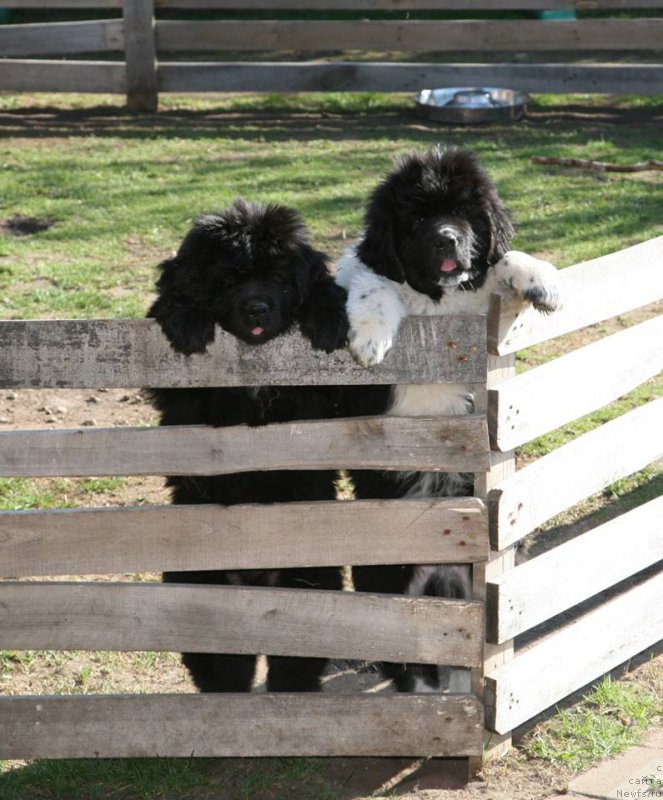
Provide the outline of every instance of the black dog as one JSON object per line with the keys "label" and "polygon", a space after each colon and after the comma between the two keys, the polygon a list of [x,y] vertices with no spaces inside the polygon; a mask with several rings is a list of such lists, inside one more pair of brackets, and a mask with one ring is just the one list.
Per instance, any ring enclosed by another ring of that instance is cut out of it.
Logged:
{"label": "black dog", "polygon": [[[363,238],[339,261],[337,282],[348,291],[349,345],[357,361],[367,367],[381,362],[390,347],[405,315],[487,314],[490,294],[500,288],[512,290],[524,305],[531,303],[545,313],[561,306],[557,269],[526,254],[508,250],[515,229],[493,183],[472,152],[460,150],[413,152],[399,159],[393,171],[375,188],[368,203]],[[471,413],[474,401],[469,387],[457,384],[346,388],[343,400],[344,415],[387,414],[401,416],[429,416]],[[463,598],[471,595],[468,567],[393,566],[353,568],[354,587],[361,591]],[[354,471],[352,476],[356,498],[436,497],[472,494],[472,476],[455,474]],[[384,665],[384,670],[400,691],[434,691],[442,688],[437,669],[407,665]]]}
{"label": "black dog", "polygon": [[[325,256],[310,246],[303,224],[295,210],[277,205],[257,205],[238,200],[226,212],[201,215],[183,241],[175,257],[160,264],[161,275],[157,283],[158,297],[147,314],[156,319],[175,350],[187,354],[202,352],[213,339],[216,324],[248,344],[259,345],[287,331],[296,322],[315,348],[329,351],[344,345],[347,337],[344,290],[335,284],[329,273]],[[332,417],[338,390],[333,387],[259,387],[235,388],[153,389],[153,401],[164,425],[202,424],[224,426]],[[257,472],[201,477],[177,476],[168,479],[175,504],[219,503],[223,505],[335,499],[335,471]],[[336,589],[342,588],[339,568],[294,569],[273,570],[166,572],[163,579],[168,582]],[[249,655],[184,653],[183,659],[200,691],[249,691],[254,677],[256,657]],[[326,659],[268,656],[269,669],[267,687],[270,691],[318,691]]]}

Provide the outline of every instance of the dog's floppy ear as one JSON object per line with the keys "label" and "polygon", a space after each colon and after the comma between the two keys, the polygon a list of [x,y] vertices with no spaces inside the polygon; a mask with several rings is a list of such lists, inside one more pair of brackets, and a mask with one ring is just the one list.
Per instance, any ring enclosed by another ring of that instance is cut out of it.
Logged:
{"label": "dog's floppy ear", "polygon": [[515,230],[509,212],[492,186],[484,200],[484,211],[488,221],[490,237],[490,246],[488,256],[488,263],[492,265],[501,259],[504,254],[510,249],[511,242],[515,234]]}
{"label": "dog's floppy ear", "polygon": [[368,266],[376,273],[396,282],[405,283],[405,272],[396,245],[394,229],[397,224],[395,200],[390,186],[382,183],[373,193],[369,202],[365,218],[365,231],[362,239],[357,248],[357,253],[362,262]]}
{"label": "dog's floppy ear", "polygon": [[164,333],[175,350],[188,355],[197,352],[204,352],[207,346],[214,338],[214,318],[203,302],[203,289],[197,267],[189,257],[181,255],[183,248],[174,258],[162,262],[159,266],[161,275],[157,282],[158,297],[147,313],[147,317],[156,319]]}
{"label": "dog's floppy ear", "polygon": [[304,241],[300,246],[300,260],[298,266],[297,283],[300,294],[300,304],[295,313],[303,335],[310,340],[313,347],[330,352],[345,345],[349,328],[346,310],[346,301],[347,295],[344,289],[335,283],[328,269],[326,256],[313,248]]}

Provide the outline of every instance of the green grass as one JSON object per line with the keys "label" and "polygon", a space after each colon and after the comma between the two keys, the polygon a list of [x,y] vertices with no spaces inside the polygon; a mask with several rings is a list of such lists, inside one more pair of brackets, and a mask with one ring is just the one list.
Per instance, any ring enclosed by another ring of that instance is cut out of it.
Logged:
{"label": "green grass", "polygon": [[663,700],[660,694],[635,684],[613,681],[607,676],[599,686],[583,698],[582,702],[570,709],[561,711],[554,717],[538,726],[536,732],[524,748],[529,754],[576,771],[582,770],[599,760],[616,755],[641,740],[644,733],[656,717],[663,713]]}

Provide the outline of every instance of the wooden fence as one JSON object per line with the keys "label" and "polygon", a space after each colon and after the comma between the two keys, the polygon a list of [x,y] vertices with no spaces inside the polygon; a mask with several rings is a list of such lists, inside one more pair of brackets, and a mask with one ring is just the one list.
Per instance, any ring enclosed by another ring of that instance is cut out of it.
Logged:
{"label": "wooden fence", "polygon": [[[491,747],[504,749],[516,727],[663,638],[661,511],[663,498],[654,499],[517,567],[515,544],[548,519],[663,456],[663,398],[650,401],[516,471],[513,448],[617,399],[663,369],[663,316],[657,316],[515,376],[515,351],[663,299],[663,237],[563,270],[567,307],[547,319],[530,310],[516,315],[509,299],[494,295],[487,325],[481,316],[408,319],[385,363],[368,371],[356,366],[345,351],[327,355],[314,352],[296,333],[255,349],[221,334],[208,355],[185,357],[174,354],[152,321],[5,321],[0,323],[0,387],[90,387],[468,382],[476,391],[476,409],[473,415],[443,418],[365,418],[275,424],[259,428],[134,428],[16,431],[0,433],[0,476],[61,476],[209,474],[250,470],[371,467],[475,472],[475,497],[194,507],[169,506],[0,513],[0,562],[5,579],[0,581],[0,648],[214,651],[447,664],[471,670],[473,693],[444,695],[319,694],[68,696],[0,697],[0,758],[115,756],[360,755],[468,756],[475,762],[482,752],[483,710]],[[66,580],[66,576],[220,568],[241,569],[376,563],[473,563],[474,600],[464,601],[286,589]],[[513,640],[596,596],[595,606],[518,649]],[[632,585],[601,602],[603,591],[633,577]]]}
{"label": "wooden fence", "polygon": [[[109,9],[123,12],[122,19],[9,25],[0,28],[0,89],[15,91],[64,91],[126,93],[129,107],[139,110],[155,110],[159,92],[416,91],[437,86],[496,85],[532,92],[658,93],[663,82],[663,66],[651,63],[600,63],[600,53],[661,51],[663,19],[609,17],[535,20],[455,19],[354,20],[241,18],[242,13],[293,11],[337,12],[342,11],[517,11],[548,10],[611,11],[663,8],[663,0],[392,0],[47,0],[3,0],[3,6],[12,9]],[[479,63],[377,62],[356,57],[363,52],[439,53],[476,53],[479,62],[483,53],[556,53],[551,63]],[[259,61],[206,61],[166,60],[179,52],[187,57],[242,51],[259,52]],[[351,60],[275,61],[268,58],[275,53],[349,53]],[[236,12],[232,19],[187,20],[187,11]],[[118,61],[60,60],[61,56],[115,53]],[[599,53],[597,64],[576,57]],[[182,12],[185,19],[171,19],[172,12]],[[160,12],[169,12],[169,19],[161,19]]]}

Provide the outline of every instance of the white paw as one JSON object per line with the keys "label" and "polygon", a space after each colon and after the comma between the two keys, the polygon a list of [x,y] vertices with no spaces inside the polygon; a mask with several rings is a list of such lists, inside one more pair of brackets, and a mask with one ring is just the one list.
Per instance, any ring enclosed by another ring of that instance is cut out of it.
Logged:
{"label": "white paw", "polygon": [[498,263],[495,268],[500,274],[502,280],[515,291],[522,300],[532,305],[539,311],[546,314],[552,313],[562,308],[563,304],[562,288],[558,270],[551,264],[519,251],[508,251]]}
{"label": "white paw", "polygon": [[359,331],[351,329],[349,339],[349,349],[354,359],[363,367],[368,367],[376,365],[382,362],[386,354],[392,348],[393,338],[383,331],[379,331],[375,325],[372,330]]}

